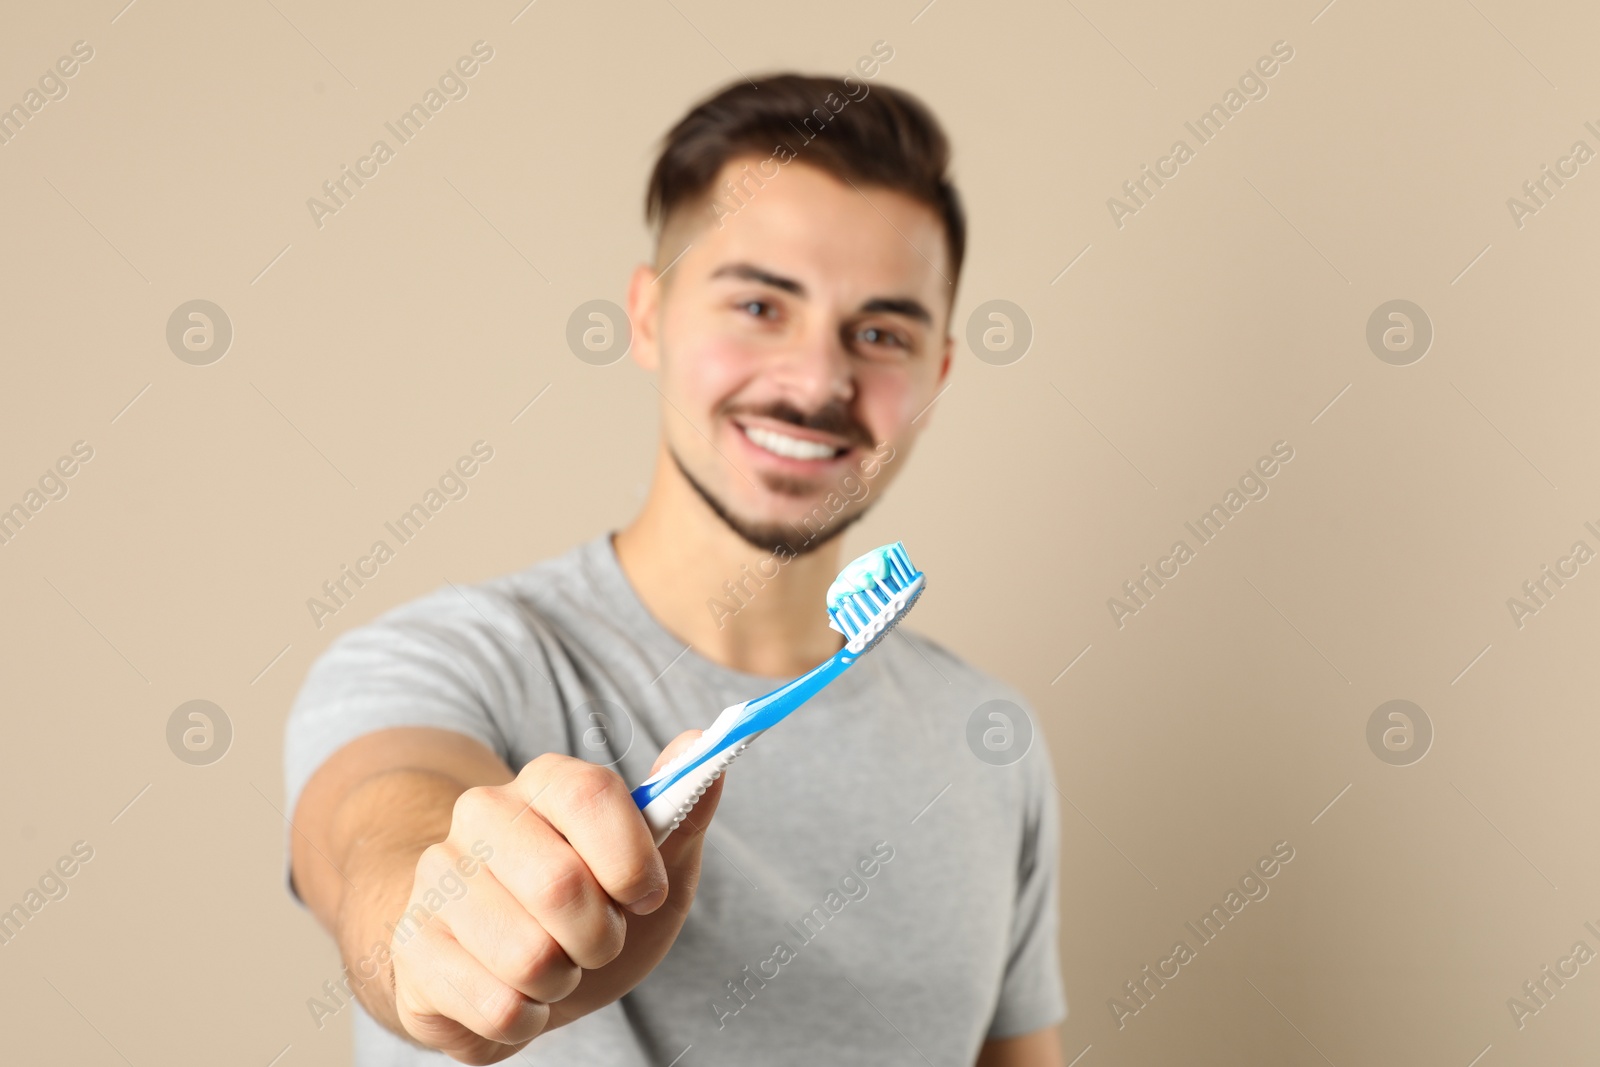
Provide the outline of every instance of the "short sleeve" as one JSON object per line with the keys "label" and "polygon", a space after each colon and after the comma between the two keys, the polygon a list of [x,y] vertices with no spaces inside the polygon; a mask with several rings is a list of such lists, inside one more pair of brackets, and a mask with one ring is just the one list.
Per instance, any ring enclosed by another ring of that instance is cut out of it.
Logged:
{"label": "short sleeve", "polygon": [[338,637],[313,663],[291,710],[284,739],[285,801],[291,819],[301,792],[318,767],[340,748],[366,733],[391,727],[420,726],[447,729],[474,737],[509,762],[508,715],[526,704],[530,685],[547,686],[548,665],[533,662],[541,657],[538,641],[526,640],[527,622],[510,598],[481,587],[449,586],[395,609]]}
{"label": "short sleeve", "polygon": [[1018,1036],[1060,1023],[1066,1017],[1067,1007],[1059,963],[1058,926],[1060,819],[1051,761],[1041,733],[1037,733],[1033,748],[1021,763],[1027,777],[1022,845],[1019,858],[1018,885],[1008,958],[997,1003],[986,1038],[994,1039]]}

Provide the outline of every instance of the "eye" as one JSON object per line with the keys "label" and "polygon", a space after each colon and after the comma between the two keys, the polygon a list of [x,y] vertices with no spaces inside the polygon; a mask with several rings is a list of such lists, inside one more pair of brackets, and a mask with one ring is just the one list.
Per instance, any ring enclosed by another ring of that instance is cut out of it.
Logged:
{"label": "eye", "polygon": [[877,326],[870,326],[862,329],[857,336],[871,345],[885,345],[905,349],[909,348],[909,343],[903,336]]}
{"label": "eye", "polygon": [[740,310],[745,312],[756,318],[769,319],[775,317],[777,308],[767,301],[759,299],[750,299],[739,302],[736,307]]}

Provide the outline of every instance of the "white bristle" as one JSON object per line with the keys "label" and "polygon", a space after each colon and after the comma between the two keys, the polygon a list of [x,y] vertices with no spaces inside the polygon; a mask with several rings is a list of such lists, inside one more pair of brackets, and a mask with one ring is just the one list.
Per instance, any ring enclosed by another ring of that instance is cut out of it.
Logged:
{"label": "white bristle", "polygon": [[902,617],[922,592],[926,576],[913,566],[902,545],[896,542],[867,554],[851,564],[875,557],[883,562],[884,577],[876,577],[869,586],[837,598],[837,602],[829,605],[830,627],[845,635],[851,648],[858,654],[871,647]]}

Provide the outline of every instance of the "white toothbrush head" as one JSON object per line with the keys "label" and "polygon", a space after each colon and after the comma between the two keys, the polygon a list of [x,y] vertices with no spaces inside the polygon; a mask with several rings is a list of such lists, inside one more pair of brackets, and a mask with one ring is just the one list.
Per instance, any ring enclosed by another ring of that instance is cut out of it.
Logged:
{"label": "white toothbrush head", "polygon": [[830,627],[847,637],[846,649],[858,656],[873,647],[909,610],[925,587],[925,574],[914,567],[901,541],[875,549],[855,559],[842,570],[828,590],[827,605]]}

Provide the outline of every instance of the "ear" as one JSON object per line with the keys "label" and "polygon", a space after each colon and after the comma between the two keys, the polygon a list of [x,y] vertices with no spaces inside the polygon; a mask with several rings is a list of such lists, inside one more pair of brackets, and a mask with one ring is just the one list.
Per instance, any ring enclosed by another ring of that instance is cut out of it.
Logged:
{"label": "ear", "polygon": [[936,382],[936,390],[943,389],[947,381],[952,366],[954,338],[947,333],[945,340],[941,363]]}
{"label": "ear", "polygon": [[627,311],[633,336],[629,355],[638,366],[653,373],[659,366],[658,328],[659,303],[662,287],[655,284],[658,274],[649,263],[640,263],[635,268],[630,279]]}
{"label": "ear", "polygon": [[[954,340],[952,336],[947,334],[944,341],[942,354],[939,368],[935,382],[933,395],[936,399],[946,386],[953,362],[953,352]],[[932,411],[931,406],[919,417],[923,423],[923,431],[932,419]]]}

